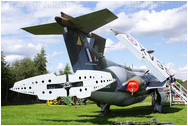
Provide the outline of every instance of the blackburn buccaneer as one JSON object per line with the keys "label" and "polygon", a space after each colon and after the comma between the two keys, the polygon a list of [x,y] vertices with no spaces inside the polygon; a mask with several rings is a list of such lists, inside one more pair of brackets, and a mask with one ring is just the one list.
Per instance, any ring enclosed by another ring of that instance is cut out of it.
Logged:
{"label": "blackburn buccaneer", "polygon": [[[81,98],[88,98],[96,102],[96,104],[100,107],[102,112],[110,112],[110,105],[125,106],[143,101],[148,95],[153,94],[153,103],[155,111],[162,112],[162,105],[167,99],[167,94],[164,90],[168,83],[172,83],[175,80],[170,72],[157,58],[152,55],[153,51],[145,48],[129,34],[123,33],[113,30],[111,31],[120,41],[124,42],[128,49],[147,67],[148,71],[142,72],[135,71],[106,59],[104,53],[106,39],[91,32],[96,29],[118,18],[117,16],[107,9],[102,10],[98,11],[74,18],[62,12],[60,17],[55,17],[56,22],[52,23],[22,28],[24,30],[35,35],[63,35],[64,40],[69,56],[74,74],[68,75],[57,76],[53,74],[46,74],[25,79],[15,83],[11,90],[17,92],[30,95],[37,95],[40,100],[52,100],[58,97],[68,97],[66,96]],[[89,38],[91,42],[88,42]]]}

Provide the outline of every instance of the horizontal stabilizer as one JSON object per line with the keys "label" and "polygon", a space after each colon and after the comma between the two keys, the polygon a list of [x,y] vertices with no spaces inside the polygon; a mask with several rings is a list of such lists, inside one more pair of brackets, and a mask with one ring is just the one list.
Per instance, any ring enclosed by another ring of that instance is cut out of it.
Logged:
{"label": "horizontal stabilizer", "polygon": [[62,26],[67,27],[69,27],[77,29],[81,31],[86,34],[87,34],[96,29],[116,19],[118,17],[112,13],[112,12],[107,9],[103,9],[103,10],[98,11],[88,14],[74,18],[62,12],[61,13],[61,17],[57,17],[54,19],[58,22],[56,23],[52,23],[40,25],[23,28],[22,29],[35,35],[54,35],[63,34]]}
{"label": "horizontal stabilizer", "polygon": [[24,30],[35,35],[52,35],[63,34],[62,26],[57,23],[48,23],[50,24],[46,24],[34,26],[22,28]]}
{"label": "horizontal stabilizer", "polygon": [[94,30],[116,19],[117,19],[117,16],[112,13],[112,12],[107,9],[104,9],[102,10],[88,14],[78,17],[68,20],[70,22],[74,24],[77,28],[78,29],[83,32],[85,33],[89,33]]}

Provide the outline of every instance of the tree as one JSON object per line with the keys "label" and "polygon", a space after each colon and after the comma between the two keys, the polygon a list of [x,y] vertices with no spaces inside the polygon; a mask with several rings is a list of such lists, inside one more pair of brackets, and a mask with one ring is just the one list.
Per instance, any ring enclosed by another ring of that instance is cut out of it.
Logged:
{"label": "tree", "polygon": [[[21,60],[17,60],[12,63],[11,70],[13,82],[13,84],[18,81],[28,78],[35,76],[38,74],[37,69],[34,64],[34,60],[33,62],[30,58],[25,58]],[[36,96],[31,96],[17,93],[13,96],[10,97],[12,97],[11,100],[13,99],[15,101],[20,103],[24,102],[29,103],[35,100],[36,100]]]}
{"label": "tree", "polygon": [[1,78],[2,76],[1,85],[2,89],[1,94],[2,97],[1,98],[3,103],[8,100],[12,105],[12,102],[17,101],[21,102],[25,102],[29,103],[36,100],[36,96],[32,96],[21,94],[14,92],[10,91],[9,88],[13,87],[13,84],[18,81],[35,76],[48,73],[46,67],[47,60],[44,48],[42,46],[40,53],[39,53],[35,56],[34,60],[32,60],[29,58],[25,58],[21,60],[17,60],[13,62],[11,66],[5,61],[5,57],[3,54],[3,52],[1,52]]}
{"label": "tree", "polygon": [[59,70],[59,75],[64,75],[64,74],[63,70]]}
{"label": "tree", "polygon": [[47,60],[44,47],[42,47],[40,51],[41,52],[37,54],[34,59],[34,63],[37,69],[38,75],[45,74],[49,73],[48,72],[46,68],[47,64],[46,66],[47,62]]}
{"label": "tree", "polygon": [[[65,70],[59,70],[59,75],[72,74],[70,71],[71,69],[68,63],[67,63],[64,69]],[[56,72],[55,74],[57,75]]]}
{"label": "tree", "polygon": [[21,60],[15,60],[17,61],[13,62],[11,69],[13,74],[15,78],[15,82],[18,81],[31,77],[36,76],[38,73],[37,68],[35,66],[34,62],[29,58],[25,58]]}
{"label": "tree", "polygon": [[180,79],[176,79],[177,82],[181,84],[184,82]]}
{"label": "tree", "polygon": [[70,71],[71,68],[70,67],[68,63],[67,63],[64,69],[63,75],[64,74],[72,74]]}
{"label": "tree", "polygon": [[2,102],[7,101],[8,97],[8,91],[10,86],[9,85],[11,81],[10,74],[10,70],[9,66],[5,60],[5,57],[2,51],[1,52],[1,98]]}
{"label": "tree", "polygon": [[183,82],[182,85],[182,87],[183,85],[185,89],[187,89],[187,80]]}

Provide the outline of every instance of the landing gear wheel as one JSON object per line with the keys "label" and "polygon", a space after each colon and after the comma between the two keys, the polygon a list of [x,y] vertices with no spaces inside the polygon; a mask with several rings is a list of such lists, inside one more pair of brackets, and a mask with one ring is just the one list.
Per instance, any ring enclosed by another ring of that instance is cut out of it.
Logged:
{"label": "landing gear wheel", "polygon": [[154,113],[162,113],[162,106],[161,101],[161,97],[158,91],[156,89],[152,96],[152,106],[154,106]]}
{"label": "landing gear wheel", "polygon": [[154,107],[154,112],[157,113],[162,113],[162,105],[160,104],[156,101],[155,100]]}

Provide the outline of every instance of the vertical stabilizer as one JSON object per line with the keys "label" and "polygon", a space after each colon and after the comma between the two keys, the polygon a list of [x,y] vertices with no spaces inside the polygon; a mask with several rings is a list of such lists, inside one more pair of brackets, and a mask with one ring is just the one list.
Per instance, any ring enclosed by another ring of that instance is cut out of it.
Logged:
{"label": "vertical stabilizer", "polygon": [[95,55],[94,55],[91,47],[89,43],[88,44],[87,36],[78,30],[64,27],[63,28],[65,34],[63,35],[64,37],[65,42],[69,56],[73,70],[74,72],[78,70],[96,70],[99,68],[97,67],[98,61],[96,59]]}

